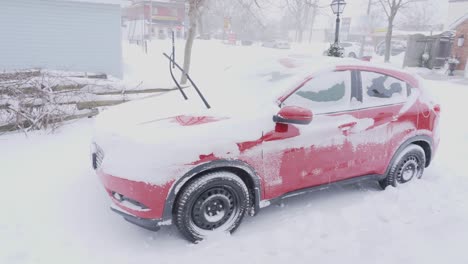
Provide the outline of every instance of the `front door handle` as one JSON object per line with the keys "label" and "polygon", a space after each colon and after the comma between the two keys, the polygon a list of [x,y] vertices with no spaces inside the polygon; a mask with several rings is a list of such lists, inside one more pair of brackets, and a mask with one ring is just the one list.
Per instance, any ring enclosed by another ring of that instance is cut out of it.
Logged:
{"label": "front door handle", "polygon": [[357,122],[348,122],[350,123],[346,123],[339,126],[337,127],[343,131],[345,131],[349,130],[355,126],[356,124],[357,126]]}
{"label": "front door handle", "polygon": [[344,136],[348,136],[350,131],[353,127],[357,125],[357,122],[351,122],[343,124],[338,127],[342,132]]}

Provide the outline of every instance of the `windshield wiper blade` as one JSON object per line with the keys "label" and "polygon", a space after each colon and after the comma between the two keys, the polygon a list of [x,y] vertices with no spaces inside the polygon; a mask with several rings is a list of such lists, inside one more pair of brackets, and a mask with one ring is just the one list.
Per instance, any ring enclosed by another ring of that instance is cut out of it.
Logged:
{"label": "windshield wiper blade", "polygon": [[[188,100],[188,98],[182,88],[177,81],[173,73],[172,69],[174,66],[172,62],[174,60],[170,60],[169,63],[169,69],[171,76],[171,77],[173,81],[176,85],[181,93],[185,100]],[[174,56],[173,54],[172,56]]]}
{"label": "windshield wiper blade", "polygon": [[188,98],[183,90],[177,81],[173,73],[173,68],[175,68],[174,64],[171,62],[173,61],[175,61],[175,39],[174,32],[173,30],[171,35],[172,43],[172,53],[171,55],[172,61],[170,59],[169,62],[169,70],[173,81],[176,85],[181,93],[185,100],[188,100]]}
{"label": "windshield wiper blade", "polygon": [[[162,54],[174,65],[186,76],[188,80],[192,85],[203,102],[208,109],[212,108],[211,107],[199,89],[190,77],[189,74],[184,71],[183,68],[178,65],[173,58],[165,53]],[[182,93],[187,100],[185,93],[183,93],[182,89],[173,76],[173,79],[176,84],[179,88]],[[170,70],[172,74],[172,67]]]}

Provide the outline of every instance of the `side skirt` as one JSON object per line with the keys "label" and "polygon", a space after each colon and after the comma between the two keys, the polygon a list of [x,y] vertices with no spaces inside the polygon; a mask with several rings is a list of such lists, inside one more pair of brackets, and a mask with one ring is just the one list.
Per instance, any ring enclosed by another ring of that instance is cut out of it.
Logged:
{"label": "side skirt", "polygon": [[268,200],[262,200],[260,203],[260,208],[266,207],[272,204],[276,204],[280,202],[285,199],[300,195],[323,190],[330,188],[335,187],[345,186],[367,181],[375,181],[382,180],[386,175],[380,175],[375,174],[369,175],[359,176],[331,183],[315,186],[294,191],[287,193],[275,198]]}

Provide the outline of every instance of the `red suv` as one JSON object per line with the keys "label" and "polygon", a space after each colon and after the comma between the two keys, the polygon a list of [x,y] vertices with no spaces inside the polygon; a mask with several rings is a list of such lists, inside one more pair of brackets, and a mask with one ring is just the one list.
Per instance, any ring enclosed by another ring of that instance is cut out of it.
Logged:
{"label": "red suv", "polygon": [[[217,231],[232,232],[239,226],[245,214],[255,215],[262,208],[287,197],[335,184],[347,184],[371,178],[379,182],[381,187],[395,186],[420,178],[434,156],[439,140],[438,126],[440,107],[427,97],[418,78],[401,70],[350,60],[333,61],[329,68],[322,64],[291,58],[278,60],[260,72],[250,73],[245,80],[253,84],[248,87],[229,90],[233,95],[245,91],[246,96],[236,98],[224,93],[225,103],[214,103],[212,109],[202,109],[202,103],[197,98],[183,101],[176,92],[119,105],[100,114],[96,123],[97,129],[93,144],[93,165],[112,201],[111,209],[136,225],[155,231],[162,226],[174,223],[186,238],[194,242],[201,240]],[[298,83],[292,82],[292,71],[300,68],[309,74],[300,78]]]}

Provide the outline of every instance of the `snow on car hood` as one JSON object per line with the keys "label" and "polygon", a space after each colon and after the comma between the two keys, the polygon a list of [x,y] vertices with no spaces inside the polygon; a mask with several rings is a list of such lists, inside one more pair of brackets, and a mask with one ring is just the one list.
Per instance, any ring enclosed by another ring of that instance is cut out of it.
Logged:
{"label": "snow on car hood", "polygon": [[[153,137],[152,129],[171,129],[176,127],[177,122],[167,123],[167,119],[176,118],[204,118],[209,119],[211,123],[215,121],[225,121],[234,118],[247,120],[252,116],[276,106],[276,100],[287,91],[296,86],[313,73],[313,70],[305,60],[297,56],[289,56],[266,59],[256,63],[256,68],[241,66],[230,66],[224,69],[217,69],[209,79],[197,80],[197,84],[211,106],[211,109],[207,109],[193,87],[189,87],[184,90],[189,99],[185,101],[179,91],[174,91],[163,94],[154,95],[146,98],[111,107],[97,116],[96,129],[98,134],[133,135],[140,139],[146,135]],[[316,61],[308,57],[308,61]],[[199,123],[206,123],[206,119]]]}
{"label": "snow on car hood", "polygon": [[[246,67],[231,67],[223,70],[228,74],[213,74],[212,78],[197,83],[211,105],[212,109],[206,109],[192,87],[185,89],[189,100],[184,100],[178,91],[162,94],[112,107],[97,116],[94,141],[103,149],[105,156],[101,167],[103,171],[115,176],[165,185],[175,175],[180,175],[188,169],[192,163],[200,160],[202,156],[214,155],[218,158],[233,158],[239,155],[238,143],[255,140],[261,137],[264,131],[270,131],[275,128],[271,118],[279,109],[276,101],[278,97],[293,88],[314,72],[313,64],[318,69],[323,69],[323,59],[316,61],[312,58],[308,58],[308,62],[299,57],[292,56],[285,58],[277,58],[263,62],[258,62],[259,70],[253,70]],[[325,70],[334,70],[331,66]],[[308,64],[311,60],[317,63]]]}
{"label": "snow on car hood", "polygon": [[179,93],[175,91],[164,95],[131,102],[113,107],[109,110],[102,113],[96,118],[95,135],[94,140],[103,149],[105,156],[101,168],[105,172],[118,177],[150,182],[154,184],[164,184],[172,177],[181,173],[189,168],[191,163],[198,161],[202,155],[214,155],[221,158],[230,158],[239,155],[237,143],[256,139],[262,136],[262,129],[273,125],[271,114],[280,108],[272,103],[267,107],[260,108],[253,105],[238,104],[236,108],[212,103],[212,109],[206,109],[199,98],[192,92],[187,93],[190,99],[185,102]]}

